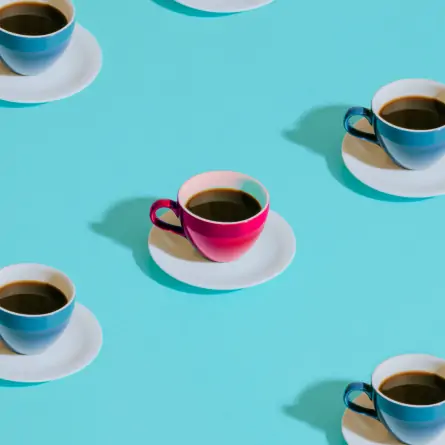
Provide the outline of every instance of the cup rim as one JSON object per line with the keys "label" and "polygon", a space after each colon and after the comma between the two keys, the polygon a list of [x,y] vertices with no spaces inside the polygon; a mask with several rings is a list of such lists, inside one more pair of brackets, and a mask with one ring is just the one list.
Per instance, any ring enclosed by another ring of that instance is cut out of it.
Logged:
{"label": "cup rim", "polygon": [[[210,224],[230,226],[242,224],[247,223],[257,218],[265,212],[269,207],[270,198],[269,193],[265,186],[261,182],[254,178],[249,175],[243,173],[230,170],[209,170],[198,174],[191,177],[182,184],[178,192],[177,197],[177,201],[182,210],[192,217],[199,220]],[[215,221],[207,219],[200,217],[189,211],[186,207],[182,205],[179,199],[179,196],[184,187],[193,180],[198,177],[210,173],[233,173],[241,175],[256,183],[261,187],[265,194],[266,198],[266,202],[260,211],[251,217],[247,219],[241,221],[229,222],[223,222]]]}
{"label": "cup rim", "polygon": [[[374,369],[371,380],[373,390],[381,397],[390,402],[397,405],[411,408],[422,409],[428,409],[433,407],[437,407],[445,404],[445,400],[434,404],[424,405],[418,405],[410,404],[399,402],[386,396],[381,392],[379,388],[374,385],[374,377],[379,368],[385,364],[393,360],[404,357],[411,356],[416,356],[420,358],[426,358],[440,360],[445,364],[445,360],[439,357],[428,354],[415,353],[413,354],[404,354],[391,357],[383,361]],[[388,378],[392,376],[388,376]],[[412,370],[415,371],[415,369]]]}
{"label": "cup rim", "polygon": [[[443,87],[445,92],[445,85],[440,82],[431,79],[423,78],[407,78],[403,79],[399,79],[381,86],[375,93],[372,98],[371,107],[373,113],[376,118],[383,122],[387,125],[395,129],[401,130],[413,133],[428,133],[437,131],[445,128],[445,125],[431,129],[423,130],[409,129],[392,124],[383,118],[380,114],[380,110],[376,111],[374,108],[374,101],[377,95],[385,88],[396,84],[401,82],[412,81],[421,81],[433,83],[439,86],[439,85]],[[397,99],[401,98],[406,96],[398,96]],[[424,97],[429,97],[428,95]]]}
{"label": "cup rim", "polygon": [[[34,39],[45,38],[57,35],[68,28],[75,21],[76,13],[75,7],[73,3],[69,1],[72,11],[71,17],[68,21],[66,25],[62,28],[49,34],[37,35],[28,35],[10,32],[0,27],[0,31],[12,36],[17,37],[28,39]],[[1,9],[12,4],[19,3],[19,0],[14,0],[7,4],[0,7]],[[35,4],[36,3],[50,4],[49,3],[38,0],[34,0]],[[59,8],[55,8],[61,12]]]}
{"label": "cup rim", "polygon": [[[56,268],[39,263],[16,263],[0,268],[0,274],[7,269],[14,268],[18,266],[26,266],[31,267],[33,266],[42,267],[49,271],[51,271],[63,277],[69,284],[71,288],[72,297],[69,300],[65,305],[55,311],[47,313],[41,314],[25,314],[8,310],[0,306],[0,311],[16,316],[27,318],[39,318],[53,315],[58,313],[62,311],[71,305],[75,301],[76,291],[75,286],[72,280],[63,272]],[[20,281],[34,281],[43,283],[47,283],[40,280],[14,280],[7,284],[9,284]],[[56,287],[66,296],[64,292],[56,286],[53,287]],[[0,289],[7,285],[0,286]]]}

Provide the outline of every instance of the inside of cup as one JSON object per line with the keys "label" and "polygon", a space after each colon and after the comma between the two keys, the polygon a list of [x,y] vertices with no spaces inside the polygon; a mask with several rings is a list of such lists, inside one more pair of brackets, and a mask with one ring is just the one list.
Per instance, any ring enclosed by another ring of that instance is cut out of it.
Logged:
{"label": "inside of cup", "polygon": [[218,188],[224,188],[238,190],[248,193],[258,201],[262,209],[267,206],[269,199],[267,192],[260,182],[249,176],[240,173],[228,171],[215,171],[201,174],[194,177],[187,181],[181,188],[178,194],[178,198],[180,205],[184,208],[189,200],[195,195],[206,190]]}
{"label": "inside of cup", "polygon": [[74,298],[75,293],[73,284],[66,275],[57,270],[50,267],[38,264],[19,264],[17,265],[8,266],[0,270],[0,288],[11,283],[23,281],[35,281],[49,284],[59,289],[64,294],[67,299],[68,303]]}
{"label": "inside of cup", "polygon": [[[68,24],[72,22],[74,18],[74,9],[73,5],[70,0],[48,0],[44,1],[40,0],[33,0],[33,3],[41,3],[50,5],[54,7],[64,14],[64,15],[68,21]],[[11,4],[22,3],[16,0],[0,0],[0,8],[4,7]]]}
{"label": "inside of cup", "polygon": [[64,14],[67,19],[69,23],[74,19],[74,9],[72,3],[68,0],[49,0],[44,3],[47,3],[56,8]]}
{"label": "inside of cup", "polygon": [[445,378],[445,361],[439,358],[433,356],[417,354],[409,354],[403,356],[395,357],[384,362],[376,368],[372,377],[372,384],[375,389],[378,390],[384,381],[390,377],[402,373],[416,371],[420,371],[433,373]]}
{"label": "inside of cup", "polygon": [[435,81],[423,79],[403,79],[389,84],[379,89],[372,100],[372,109],[374,113],[378,115],[384,106],[389,102],[402,97],[413,96],[427,97],[434,98],[445,103],[445,85]]}

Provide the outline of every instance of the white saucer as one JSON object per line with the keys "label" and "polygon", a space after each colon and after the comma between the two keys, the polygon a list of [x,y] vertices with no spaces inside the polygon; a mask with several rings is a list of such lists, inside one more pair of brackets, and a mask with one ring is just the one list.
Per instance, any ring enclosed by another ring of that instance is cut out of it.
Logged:
{"label": "white saucer", "polygon": [[44,72],[35,76],[21,76],[13,73],[4,65],[0,61],[0,100],[18,103],[43,103],[63,99],[80,92],[92,83],[100,71],[102,63],[102,55],[100,47],[94,36],[80,25],[76,24],[69,46],[61,57],[54,65]]}
{"label": "white saucer", "polygon": [[[214,263],[203,258],[199,254],[185,238],[153,227],[149,236],[148,245],[151,256],[158,266],[173,278],[193,286],[207,289],[220,290],[233,290],[249,287],[263,283],[277,276],[285,270],[291,262],[295,254],[296,248],[296,241],[292,229],[286,221],[275,212],[270,211],[264,230],[255,244],[244,256],[237,260],[229,263]],[[178,220],[171,210],[160,217],[165,221],[174,224],[179,224]]]}
{"label": "white saucer", "polygon": [[[346,134],[342,146],[342,154],[344,162],[349,171],[361,182],[374,189],[387,194],[408,198],[426,198],[445,194],[445,157],[428,169],[421,171],[412,171],[403,169],[394,164],[382,148],[370,143]],[[361,119],[355,126],[360,129],[372,133],[372,128],[366,119]]]}
{"label": "white saucer", "polygon": [[[347,408],[342,420],[342,431],[344,439],[348,445],[402,445],[399,441],[387,431],[387,429],[378,421],[370,418],[366,416],[355,413]],[[365,407],[373,408],[373,404],[365,394],[362,394],[354,400],[356,403]],[[443,434],[427,445],[443,445],[445,442],[445,434]]]}
{"label": "white saucer", "polygon": [[102,345],[102,330],[95,316],[83,305],[76,303],[70,323],[63,334],[53,345],[40,355],[25,356],[16,354],[8,349],[4,344],[0,342],[0,379],[16,382],[31,383],[44,382],[59,379],[75,373],[81,370],[91,363],[97,357]]}
{"label": "white saucer", "polygon": [[231,13],[248,11],[262,7],[273,2],[275,0],[176,0],[176,2],[193,9],[214,13]]}

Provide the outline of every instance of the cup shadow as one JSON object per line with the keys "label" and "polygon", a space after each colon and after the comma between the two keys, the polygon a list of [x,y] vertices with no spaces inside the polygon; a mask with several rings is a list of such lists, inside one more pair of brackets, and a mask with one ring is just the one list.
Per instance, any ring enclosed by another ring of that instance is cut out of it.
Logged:
{"label": "cup shadow", "polygon": [[178,281],[159,268],[150,255],[148,248],[148,236],[152,225],[149,214],[151,205],[159,198],[151,197],[138,197],[136,198],[131,198],[117,202],[105,212],[100,222],[96,222],[90,223],[90,229],[96,234],[107,238],[131,251],[134,261],[141,271],[148,277],[163,286],[184,293],[206,295],[215,295],[229,292],[203,289],[186,284]]}
{"label": "cup shadow", "polygon": [[342,142],[345,135],[345,131],[342,124],[344,116],[350,105],[340,104],[317,107],[312,109],[307,112],[296,122],[292,128],[284,130],[282,134],[285,139],[306,149],[324,158],[329,171],[336,181],[353,192],[374,200],[399,203],[422,201],[426,199],[412,198],[404,198],[385,194],[367,186],[354,177],[345,166],[342,159],[341,152]]}
{"label": "cup shadow", "polygon": [[282,410],[284,414],[294,419],[307,424],[311,427],[324,433],[329,445],[336,445],[345,444],[341,431],[341,425],[342,419],[345,409],[343,402],[343,394],[345,387],[351,382],[340,380],[328,380],[316,383],[306,388],[296,399],[291,405],[283,406]]}
{"label": "cup shadow", "polygon": [[[28,383],[16,382],[0,379],[0,387],[13,388],[21,388],[41,385],[45,382],[33,383]],[[6,346],[6,345],[0,338],[0,356],[3,355],[10,356],[14,356],[18,355],[18,354],[14,352]]]}
{"label": "cup shadow", "polygon": [[179,3],[174,0],[150,0],[154,3],[159,6],[172,12],[188,16],[202,18],[215,18],[228,16],[236,14],[234,13],[214,13],[203,11],[193,9]]}
{"label": "cup shadow", "polygon": [[[0,100],[0,108],[30,108],[38,106],[45,104],[43,103],[33,103],[29,104],[23,103],[7,102],[9,101]],[[0,60],[0,77],[19,76],[19,75],[13,72],[2,62],[1,57]]]}

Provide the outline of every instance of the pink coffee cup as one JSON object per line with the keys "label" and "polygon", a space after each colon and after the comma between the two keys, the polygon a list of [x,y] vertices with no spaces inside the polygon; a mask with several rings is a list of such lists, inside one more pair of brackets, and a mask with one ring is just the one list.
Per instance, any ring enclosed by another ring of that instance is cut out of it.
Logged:
{"label": "pink coffee cup", "polygon": [[[153,224],[159,228],[187,238],[198,251],[206,258],[215,262],[229,262],[235,260],[247,252],[253,245],[263,230],[269,211],[269,194],[263,185],[255,179],[245,174],[229,171],[210,171],[193,177],[184,183],[178,191],[177,201],[166,199],[161,199],[152,204],[150,211],[150,217]],[[226,188],[244,191],[254,197],[261,204],[261,210],[251,218],[237,222],[220,222],[208,220],[200,217],[189,211],[186,206],[190,198],[203,191],[217,188]],[[164,222],[155,215],[160,208],[170,208],[180,220],[181,226],[177,226]]]}

